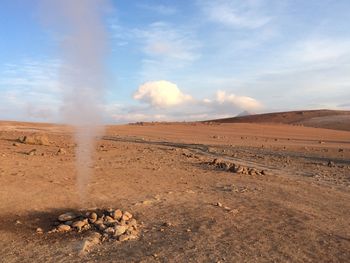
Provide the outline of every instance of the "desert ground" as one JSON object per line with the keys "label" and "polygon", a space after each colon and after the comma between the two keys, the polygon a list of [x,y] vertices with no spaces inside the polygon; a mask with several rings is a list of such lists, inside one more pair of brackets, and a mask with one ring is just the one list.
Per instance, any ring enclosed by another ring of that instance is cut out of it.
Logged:
{"label": "desert ground", "polygon": [[[350,262],[350,131],[305,127],[299,125],[252,123],[153,123],[107,126],[103,135],[98,138],[95,147],[94,162],[91,166],[93,172],[88,185],[88,194],[83,205],[80,199],[76,184],[75,151],[72,129],[66,126],[2,121],[0,125],[0,262]],[[65,233],[48,233],[58,215],[64,212],[111,207],[130,211],[140,224],[140,235],[138,239],[122,242],[112,240],[97,245],[87,253],[80,254],[79,249],[85,234],[72,231]],[[20,143],[17,138],[34,135],[48,137],[48,145]],[[232,172],[224,167],[233,164],[255,170],[246,174]],[[44,233],[38,233],[36,228],[42,228]]]}

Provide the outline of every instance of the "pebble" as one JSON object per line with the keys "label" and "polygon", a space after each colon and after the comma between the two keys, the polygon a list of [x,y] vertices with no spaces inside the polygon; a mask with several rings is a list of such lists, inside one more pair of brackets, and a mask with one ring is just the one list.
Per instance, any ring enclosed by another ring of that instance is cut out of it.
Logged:
{"label": "pebble", "polygon": [[96,227],[101,231],[103,231],[107,228],[106,225],[105,226],[102,222],[101,224],[96,224]]}
{"label": "pebble", "polygon": [[126,211],[123,213],[122,220],[123,220],[127,221],[132,218],[132,214]]}
{"label": "pebble", "polygon": [[92,223],[96,222],[97,218],[98,218],[97,214],[94,212],[93,212],[88,215],[89,219],[89,222]]}
{"label": "pebble", "polygon": [[37,150],[35,149],[31,149],[33,150],[30,150],[27,154],[31,156],[35,155]]}
{"label": "pebble", "polygon": [[115,233],[115,229],[113,227],[109,227],[105,229],[104,232],[110,235],[113,235]]}
{"label": "pebble", "polygon": [[71,226],[64,224],[60,224],[57,228],[58,232],[67,232],[71,230]]}
{"label": "pebble", "polygon": [[137,239],[137,236],[135,235],[130,235],[124,234],[120,236],[119,236],[118,240],[122,242],[125,241],[135,239]]}
{"label": "pebble", "polygon": [[119,209],[118,209],[114,211],[112,215],[112,217],[116,220],[120,220],[121,219],[123,214],[121,210]]}
{"label": "pebble", "polygon": [[66,212],[68,213],[61,214],[58,218],[59,221],[63,222],[72,220],[78,217],[79,216],[72,212]]}
{"label": "pebble", "polygon": [[120,225],[119,227],[119,225],[115,227],[115,234],[113,235],[118,236],[119,236],[125,233],[127,229],[127,226]]}
{"label": "pebble", "polygon": [[87,219],[84,220],[76,221],[72,224],[72,227],[76,228],[80,231],[82,227],[84,227],[87,223],[88,225]]}

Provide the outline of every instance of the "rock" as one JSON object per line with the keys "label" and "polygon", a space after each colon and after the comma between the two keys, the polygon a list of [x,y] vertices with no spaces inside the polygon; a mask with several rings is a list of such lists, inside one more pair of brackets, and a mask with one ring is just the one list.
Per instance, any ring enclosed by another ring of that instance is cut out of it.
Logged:
{"label": "rock", "polygon": [[117,221],[113,218],[109,216],[106,216],[104,219],[104,224],[108,226],[111,226],[115,224],[116,222]]}
{"label": "rock", "polygon": [[226,206],[225,205],[224,209],[229,212],[231,211],[231,208]]}
{"label": "rock", "polygon": [[31,150],[26,154],[31,156],[36,155],[36,151],[38,150],[34,149]]}
{"label": "rock", "polygon": [[132,214],[126,211],[125,211],[122,216],[122,220],[127,221],[132,218]]}
{"label": "rock", "polygon": [[113,235],[115,233],[115,229],[113,227],[109,227],[105,229],[104,232],[110,235]]}
{"label": "rock", "polygon": [[223,205],[219,202],[218,201],[215,205],[215,206],[222,207]]}
{"label": "rock", "polygon": [[244,170],[242,166],[236,166],[234,170],[235,173],[242,173],[243,171]]}
{"label": "rock", "polygon": [[57,228],[58,232],[67,232],[71,230],[71,226],[64,224],[60,224]]}
{"label": "rock", "polygon": [[93,223],[96,224],[103,224],[104,222],[104,215],[99,218],[97,218],[97,220]]}
{"label": "rock", "polygon": [[38,145],[50,145],[48,138],[46,135],[30,135],[26,136],[23,136],[19,138],[18,137],[18,141],[25,144]]}
{"label": "rock", "polygon": [[65,149],[63,148],[59,148],[57,152],[57,155],[63,155],[67,153]]}
{"label": "rock", "polygon": [[86,219],[82,220],[76,221],[72,224],[72,228],[73,227],[78,229],[78,231],[81,231],[82,227],[83,227],[88,224],[88,220]]}
{"label": "rock", "polygon": [[125,234],[121,235],[120,235],[118,239],[120,242],[126,241],[128,240],[137,239],[137,235],[129,234],[131,235]]}
{"label": "rock", "polygon": [[72,212],[66,212],[68,213],[61,214],[58,218],[59,221],[63,222],[72,220],[78,217],[78,215]]}
{"label": "rock", "polygon": [[172,226],[172,223],[170,222],[165,222],[164,221],[163,226],[168,227]]}
{"label": "rock", "polygon": [[41,234],[45,233],[44,232],[43,229],[39,227],[39,228],[36,229],[36,233]]}
{"label": "rock", "polygon": [[19,144],[15,142],[16,143],[11,144],[14,146],[19,146]]}
{"label": "rock", "polygon": [[98,217],[96,213],[94,212],[90,213],[89,212],[88,218],[90,223],[92,223],[96,222],[96,221]]}
{"label": "rock", "polygon": [[328,161],[328,162],[327,166],[330,167],[335,167],[335,165],[333,161]]}
{"label": "rock", "polygon": [[266,170],[262,170],[261,173],[263,175],[268,175],[268,172]]}
{"label": "rock", "polygon": [[82,255],[88,252],[90,252],[93,247],[97,245],[101,242],[101,234],[97,232],[94,232],[91,234],[85,239],[82,241],[80,249],[79,254]]}
{"label": "rock", "polygon": [[91,225],[87,223],[87,224],[82,227],[82,230],[86,231],[87,230],[91,229]]}
{"label": "rock", "polygon": [[137,227],[137,223],[136,219],[133,218],[127,222],[128,226],[131,226],[136,228]]}
{"label": "rock", "polygon": [[74,223],[72,222],[74,221],[70,220],[63,223],[66,225],[68,225],[70,226]]}
{"label": "rock", "polygon": [[252,169],[248,169],[250,170],[248,171],[249,175],[254,175],[252,176],[256,175],[256,170],[254,168],[250,168]]}
{"label": "rock", "polygon": [[115,209],[111,215],[115,220],[119,220],[121,219],[123,214],[121,210],[119,209],[116,210]]}
{"label": "rock", "polygon": [[123,234],[125,233],[128,228],[128,227],[123,225],[119,225],[115,227],[115,232],[114,236],[118,237]]}
{"label": "rock", "polygon": [[243,174],[248,174],[248,168],[247,167],[243,167],[242,175]]}
{"label": "rock", "polygon": [[106,225],[105,225],[102,223],[98,224],[95,224],[96,227],[101,231],[103,231],[107,228]]}

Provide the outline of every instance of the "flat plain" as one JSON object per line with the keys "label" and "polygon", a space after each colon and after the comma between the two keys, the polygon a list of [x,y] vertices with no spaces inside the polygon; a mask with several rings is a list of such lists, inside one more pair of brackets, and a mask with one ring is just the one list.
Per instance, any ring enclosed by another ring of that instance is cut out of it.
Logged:
{"label": "flat plain", "polygon": [[[90,165],[93,172],[89,181],[86,200],[81,204],[76,184],[75,150],[72,129],[66,126],[2,121],[0,127],[0,262],[248,262],[350,262],[350,131],[306,127],[299,125],[255,123],[142,123],[135,125],[121,125],[107,126],[104,135],[98,138],[95,146],[94,163]],[[74,232],[64,233],[48,233],[54,220],[60,213],[84,209],[110,207],[130,211],[141,224],[140,237],[136,240],[123,242],[111,241],[98,245],[87,254],[78,256],[79,245],[85,235]],[[19,143],[17,138],[34,135],[47,137],[48,145]],[[217,164],[241,166],[258,171],[245,174],[237,173]],[[41,234],[35,231],[39,227],[45,231]]]}

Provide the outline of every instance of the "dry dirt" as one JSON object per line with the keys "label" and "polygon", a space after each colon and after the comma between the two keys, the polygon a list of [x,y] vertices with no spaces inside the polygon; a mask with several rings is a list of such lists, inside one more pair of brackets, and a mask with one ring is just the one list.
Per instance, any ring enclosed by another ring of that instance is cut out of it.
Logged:
{"label": "dry dirt", "polygon": [[[92,166],[94,173],[88,187],[89,196],[82,208],[75,182],[75,147],[70,129],[63,126],[40,124],[0,122],[0,262],[350,262],[350,132],[282,125],[248,124],[172,124],[108,126],[104,137],[98,139],[96,146],[95,162]],[[97,246],[88,254],[79,256],[77,252],[83,236],[76,233],[47,233],[53,221],[60,213],[93,207],[102,208],[114,207],[129,210],[142,225],[140,239],[121,243],[110,241]],[[207,164],[215,158],[240,165],[267,171],[266,175],[247,175],[232,173]],[[32,135],[47,135],[50,145],[25,144],[16,142],[18,137]],[[36,233],[38,227],[43,228],[44,234]]]}

